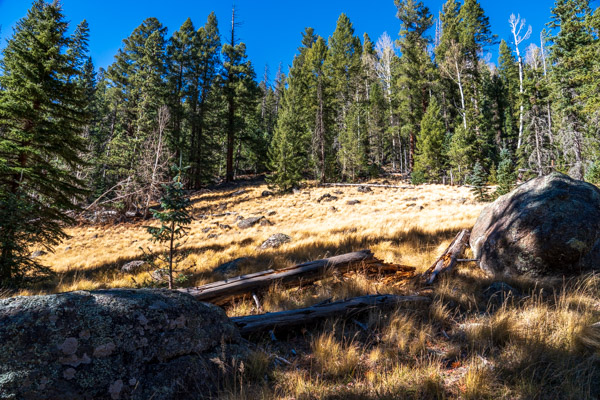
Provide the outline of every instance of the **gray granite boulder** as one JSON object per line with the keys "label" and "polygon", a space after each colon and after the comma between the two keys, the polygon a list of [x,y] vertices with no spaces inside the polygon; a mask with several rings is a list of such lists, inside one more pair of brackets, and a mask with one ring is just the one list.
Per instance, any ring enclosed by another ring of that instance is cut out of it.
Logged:
{"label": "gray granite boulder", "polygon": [[511,192],[499,198],[482,211],[473,228],[470,239],[470,245],[483,270],[492,275],[569,275],[592,269],[600,268],[600,190],[591,184],[576,180],[559,173],[553,173],[547,176],[532,179]]}
{"label": "gray granite boulder", "polygon": [[213,394],[231,359],[245,353],[237,330],[219,307],[197,301],[189,295],[175,291],[147,290],[105,290],[89,292],[83,291],[53,295],[9,298],[0,300],[0,399],[157,399],[196,398]]}

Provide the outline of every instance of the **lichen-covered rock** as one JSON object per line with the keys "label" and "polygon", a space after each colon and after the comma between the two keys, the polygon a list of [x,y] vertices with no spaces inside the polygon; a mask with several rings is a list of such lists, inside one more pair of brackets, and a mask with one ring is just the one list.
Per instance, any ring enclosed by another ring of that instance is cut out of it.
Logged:
{"label": "lichen-covered rock", "polygon": [[482,211],[473,228],[470,239],[470,245],[483,270],[491,274],[510,275],[525,275],[573,274],[586,270],[600,268],[600,190],[594,186],[559,173],[553,173],[549,175],[530,180],[510,193],[500,197]]}
{"label": "lichen-covered rock", "polygon": [[83,291],[43,296],[19,297],[0,300],[0,399],[185,399],[211,395],[231,360],[244,354],[238,331],[219,307],[199,302],[189,295],[173,291],[147,290],[105,290],[89,292]]}
{"label": "lichen-covered rock", "polygon": [[141,271],[144,266],[145,266],[146,262],[142,260],[135,260],[129,262],[125,264],[121,267],[121,271],[125,273],[137,273]]}
{"label": "lichen-covered rock", "polygon": [[277,248],[286,243],[291,242],[291,237],[287,235],[280,233],[278,233],[271,236],[265,241],[263,242],[259,248],[263,250],[266,249],[273,248]]}
{"label": "lichen-covered rock", "polygon": [[242,229],[246,229],[251,227],[262,221],[265,217],[263,216],[254,216],[256,217],[251,217],[240,220],[238,224],[238,227]]}

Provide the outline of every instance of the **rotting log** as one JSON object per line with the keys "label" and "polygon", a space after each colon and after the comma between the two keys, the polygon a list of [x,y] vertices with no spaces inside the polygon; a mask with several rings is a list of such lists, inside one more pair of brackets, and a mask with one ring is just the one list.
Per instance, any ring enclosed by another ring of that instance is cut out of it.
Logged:
{"label": "rotting log", "polygon": [[428,284],[433,283],[437,276],[441,273],[450,271],[458,261],[458,257],[463,254],[465,248],[468,244],[470,235],[470,231],[465,229],[458,233],[454,239],[448,247],[442,254],[423,275],[424,281]]}
{"label": "rotting log", "polygon": [[327,271],[334,270],[344,273],[369,265],[378,265],[383,263],[374,257],[369,249],[309,262],[278,270],[269,270],[236,277],[193,288],[178,289],[181,291],[190,294],[199,300],[220,305],[225,304],[236,298],[266,289],[276,283],[286,287],[297,286],[322,279]]}
{"label": "rotting log", "polygon": [[320,304],[309,307],[293,310],[231,318],[231,321],[235,323],[239,329],[241,334],[246,336],[255,333],[273,329],[278,327],[285,328],[292,326],[313,324],[319,320],[327,318],[347,318],[373,308],[377,308],[382,309],[400,305],[404,303],[427,303],[431,301],[430,297],[420,296],[372,295],[367,295],[346,300],[323,304]]}
{"label": "rotting log", "polygon": [[415,187],[414,185],[412,186],[402,185],[404,186],[397,185],[375,184],[360,184],[338,183],[322,183],[321,186],[340,187],[368,187],[383,188],[406,189],[410,189]]}

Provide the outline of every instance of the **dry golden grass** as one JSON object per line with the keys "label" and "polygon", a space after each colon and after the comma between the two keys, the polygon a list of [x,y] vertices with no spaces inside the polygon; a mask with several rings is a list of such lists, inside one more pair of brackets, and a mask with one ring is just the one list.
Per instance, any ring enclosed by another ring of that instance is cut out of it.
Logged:
{"label": "dry golden grass", "polygon": [[[297,263],[370,247],[383,261],[415,266],[420,270],[429,266],[458,229],[471,227],[483,205],[473,202],[469,188],[429,185],[398,189],[373,188],[372,193],[359,193],[355,187],[332,188],[308,187],[299,194],[288,194],[271,197],[260,197],[267,185],[246,186],[246,193],[232,198],[233,189],[208,192],[194,197],[194,220],[183,251],[187,254],[179,267],[193,276],[185,286],[200,285],[220,278],[212,273],[213,269],[223,263],[239,257],[254,257],[253,261],[242,272],[285,267]],[[134,275],[121,273],[120,268],[124,263],[143,257],[140,248],[158,250],[157,245],[151,243],[143,223],[72,227],[66,231],[72,237],[60,244],[53,253],[40,257],[40,262],[50,266],[58,275],[55,286],[34,291],[30,290],[18,294],[29,294],[118,287],[133,287],[149,278],[146,272]],[[283,233],[292,237],[292,242],[274,250],[258,251],[257,247],[273,233]],[[265,215],[274,225],[239,229],[236,220],[239,216],[247,217]],[[325,193],[330,193],[338,197],[337,201],[317,203],[318,198]],[[349,199],[358,199],[361,203],[353,206],[346,204]],[[349,294],[361,289],[348,287]],[[233,214],[222,216],[209,216],[226,212]]]}
{"label": "dry golden grass", "polygon": [[[257,346],[246,360],[236,366],[233,381],[224,383],[220,399],[487,399],[591,399],[600,398],[600,328],[594,324],[600,320],[600,276],[592,275],[563,281],[533,281],[524,278],[503,280],[522,294],[492,301],[483,291],[494,281],[472,263],[458,265],[451,275],[441,277],[431,291],[432,303],[424,309],[373,310],[346,321],[324,321],[321,325],[284,332],[275,331],[276,342],[268,336],[253,338]],[[230,215],[199,218],[193,223],[182,264],[191,276],[185,286],[198,285],[223,278],[212,272],[220,264],[242,256],[251,258],[240,268],[242,273],[289,266],[301,262],[367,248],[386,262],[415,266],[420,273],[430,266],[460,229],[471,228],[484,204],[474,202],[468,189],[435,185],[396,189],[375,189],[370,193],[358,193],[355,187],[336,188],[306,187],[300,193],[261,198],[265,185],[247,186],[247,193],[231,198],[232,189],[205,193],[195,197],[195,215],[234,213]],[[152,247],[142,223],[99,226],[82,226],[69,229],[72,238],[59,245],[56,252],[41,259],[58,273],[54,285],[20,293],[25,294],[117,287],[137,287],[149,277],[146,272],[134,275],[122,273],[119,268],[127,261],[141,258],[139,247]],[[372,293],[401,293],[415,290],[415,286],[393,287],[358,272],[347,276],[333,276],[304,287],[285,289],[275,286],[261,297],[263,311],[270,312],[306,306],[328,299],[338,299]],[[274,224],[241,230],[236,225],[236,216],[265,215]],[[293,241],[277,249],[261,251],[256,248],[274,232],[291,236]],[[252,299],[243,299],[227,307],[227,315],[246,315],[258,312]],[[340,199],[318,204],[317,199],[326,192]],[[356,198],[361,204],[350,206],[345,202]],[[278,357],[290,360],[290,364],[279,362]]]}

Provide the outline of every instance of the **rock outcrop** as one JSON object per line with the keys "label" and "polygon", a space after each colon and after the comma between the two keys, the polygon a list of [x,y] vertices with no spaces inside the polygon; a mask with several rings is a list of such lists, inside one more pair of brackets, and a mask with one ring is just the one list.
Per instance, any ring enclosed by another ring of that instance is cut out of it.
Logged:
{"label": "rock outcrop", "polygon": [[17,399],[176,399],[199,398],[212,395],[230,360],[243,353],[239,333],[220,308],[198,301],[185,293],[154,290],[105,290],[90,292],[83,291],[43,296],[19,297],[0,300],[0,398]]}
{"label": "rock outcrop", "polygon": [[502,196],[483,210],[476,222],[471,234],[470,245],[483,270],[493,275],[529,275],[572,274],[592,269],[600,268],[600,190],[594,186],[559,173],[553,173],[547,176],[532,179],[508,194]]}

